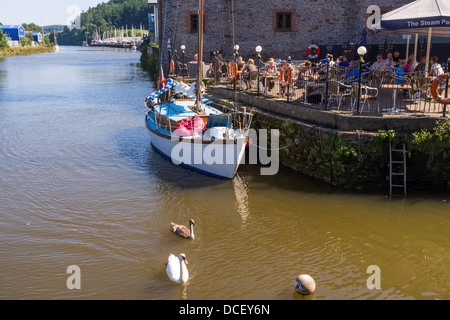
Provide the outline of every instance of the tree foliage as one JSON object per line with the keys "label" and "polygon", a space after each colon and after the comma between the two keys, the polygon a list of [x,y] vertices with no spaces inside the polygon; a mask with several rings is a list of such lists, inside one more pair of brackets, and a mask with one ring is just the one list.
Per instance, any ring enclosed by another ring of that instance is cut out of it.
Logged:
{"label": "tree foliage", "polygon": [[5,36],[4,35],[3,31],[0,28],[0,50],[4,49],[9,47],[9,45],[7,41]]}
{"label": "tree foliage", "polygon": [[34,24],[36,23],[32,23],[26,24],[28,23],[22,23],[22,27],[26,30],[24,31],[39,32],[42,34],[43,34],[43,28],[41,26]]}

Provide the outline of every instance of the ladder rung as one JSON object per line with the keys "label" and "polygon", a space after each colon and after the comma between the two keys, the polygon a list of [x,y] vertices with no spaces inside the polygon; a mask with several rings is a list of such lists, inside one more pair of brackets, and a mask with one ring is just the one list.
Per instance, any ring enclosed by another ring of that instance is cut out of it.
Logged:
{"label": "ladder rung", "polygon": [[393,149],[390,151],[401,152],[406,152],[406,150],[400,149]]}
{"label": "ladder rung", "polygon": [[404,187],[404,185],[396,185],[392,184],[392,187]]}
{"label": "ladder rung", "polygon": [[404,161],[390,161],[393,163],[398,163],[396,164],[402,163],[403,165]]}

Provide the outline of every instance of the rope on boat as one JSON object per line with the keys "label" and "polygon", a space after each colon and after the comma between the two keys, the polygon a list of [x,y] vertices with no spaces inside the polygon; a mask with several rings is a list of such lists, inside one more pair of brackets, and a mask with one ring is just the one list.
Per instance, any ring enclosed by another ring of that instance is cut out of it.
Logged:
{"label": "rope on boat", "polygon": [[248,142],[252,145],[257,147],[258,148],[266,150],[271,150],[269,151],[276,150],[283,150],[288,148],[298,143],[306,137],[314,128],[319,127],[321,126],[317,125],[314,125],[301,137],[297,140],[287,146],[280,148],[266,148],[256,145],[251,142]]}

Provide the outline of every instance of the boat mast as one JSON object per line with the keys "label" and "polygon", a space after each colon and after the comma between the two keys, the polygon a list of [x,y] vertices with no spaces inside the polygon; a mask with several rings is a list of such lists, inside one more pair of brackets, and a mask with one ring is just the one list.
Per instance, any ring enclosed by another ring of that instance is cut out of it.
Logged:
{"label": "boat mast", "polygon": [[197,78],[197,82],[196,103],[196,107],[198,111],[200,109],[201,97],[201,86],[202,78],[203,56],[203,23],[204,25],[203,16],[204,18],[203,9],[203,0],[199,0],[199,9],[198,13],[199,23],[198,27],[199,39],[198,58],[197,65],[198,63]]}

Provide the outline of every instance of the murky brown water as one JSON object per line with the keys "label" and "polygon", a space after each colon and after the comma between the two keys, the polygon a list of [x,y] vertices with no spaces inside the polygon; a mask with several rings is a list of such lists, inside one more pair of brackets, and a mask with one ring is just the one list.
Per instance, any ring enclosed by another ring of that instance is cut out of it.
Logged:
{"label": "murky brown water", "polygon": [[[139,52],[62,47],[59,53],[0,59],[0,298],[5,299],[426,299],[450,299],[450,193],[414,192],[406,198],[387,199],[383,193],[353,193],[336,190],[287,170],[282,170],[275,176],[260,176],[256,166],[242,166],[235,180],[219,180],[174,165],[153,150],[144,121],[143,100],[152,92],[153,84],[138,66]],[[185,253],[189,261],[190,280],[185,289],[167,279],[164,265],[169,254]],[[195,241],[180,240],[168,230],[170,221],[186,224],[190,217],[198,224]],[[293,280],[303,272],[314,277],[317,287],[314,295],[304,297],[294,292]],[[78,265],[81,271],[81,290],[68,290],[66,269],[71,265]],[[369,290],[366,284],[369,265],[379,265],[381,289]]]}

